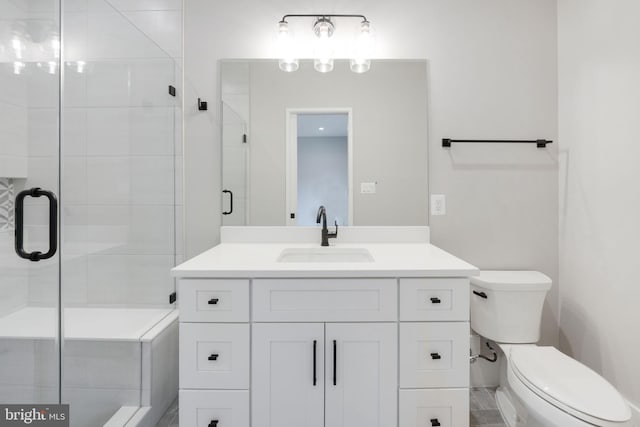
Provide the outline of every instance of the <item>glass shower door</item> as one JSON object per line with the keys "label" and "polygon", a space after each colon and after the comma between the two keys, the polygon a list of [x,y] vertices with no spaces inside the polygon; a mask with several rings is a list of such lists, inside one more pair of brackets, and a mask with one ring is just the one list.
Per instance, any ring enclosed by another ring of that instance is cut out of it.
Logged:
{"label": "glass shower door", "polygon": [[[182,235],[175,222],[181,206],[176,182],[181,156],[177,125],[181,121],[178,52],[169,53],[141,28],[165,30],[172,21],[178,34],[181,10],[160,11],[146,3],[97,0],[0,0],[0,405],[69,403],[71,427],[97,427],[126,422],[138,415],[152,426],[177,395],[177,315],[171,297],[176,288],[169,271],[181,256],[177,247]],[[140,6],[151,10],[130,10]]]}
{"label": "glass shower door", "polygon": [[59,186],[59,111],[60,33],[58,1],[0,0],[0,404],[53,404],[59,402],[60,393],[59,346],[59,307],[60,268],[57,247],[58,234],[57,201]]}

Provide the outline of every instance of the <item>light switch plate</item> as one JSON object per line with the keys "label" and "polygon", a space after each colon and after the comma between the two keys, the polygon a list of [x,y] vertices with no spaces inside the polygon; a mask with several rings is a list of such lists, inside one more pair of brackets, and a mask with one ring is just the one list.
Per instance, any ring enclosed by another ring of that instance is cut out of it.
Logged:
{"label": "light switch plate", "polygon": [[361,182],[360,189],[361,194],[375,194],[376,192],[376,182]]}
{"label": "light switch plate", "polygon": [[431,215],[433,216],[446,215],[446,200],[445,195],[441,194],[431,194]]}

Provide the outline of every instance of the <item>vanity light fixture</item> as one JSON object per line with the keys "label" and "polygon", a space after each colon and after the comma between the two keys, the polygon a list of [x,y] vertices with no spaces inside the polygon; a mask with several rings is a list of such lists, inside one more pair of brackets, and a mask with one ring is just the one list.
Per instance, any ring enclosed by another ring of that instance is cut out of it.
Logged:
{"label": "vanity light fixture", "polygon": [[353,72],[362,73],[370,70],[370,59],[373,53],[373,41],[371,25],[364,15],[350,14],[286,14],[278,24],[278,42],[279,66],[281,70],[288,72],[296,71],[299,67],[299,63],[295,50],[295,42],[289,30],[288,18],[314,18],[313,31],[315,35],[314,51],[314,67],[316,71],[324,73],[332,71],[334,66],[332,37],[335,30],[335,25],[331,18],[358,18],[362,20],[355,38],[353,49],[353,57],[350,61],[350,67]]}

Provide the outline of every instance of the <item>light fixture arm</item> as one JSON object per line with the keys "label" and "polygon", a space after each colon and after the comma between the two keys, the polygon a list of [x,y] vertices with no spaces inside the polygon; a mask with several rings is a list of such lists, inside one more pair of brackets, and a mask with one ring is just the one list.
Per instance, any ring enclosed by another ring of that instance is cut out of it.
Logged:
{"label": "light fixture arm", "polygon": [[360,18],[364,21],[368,22],[367,18],[363,15],[357,14],[288,14],[283,16],[280,22],[287,22],[287,18],[302,17],[325,18],[331,18],[335,17],[342,18]]}

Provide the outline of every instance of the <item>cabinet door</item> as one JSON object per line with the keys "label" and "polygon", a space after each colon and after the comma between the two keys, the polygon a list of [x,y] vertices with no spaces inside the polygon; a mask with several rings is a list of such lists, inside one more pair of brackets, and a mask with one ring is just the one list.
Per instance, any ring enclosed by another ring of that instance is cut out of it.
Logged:
{"label": "cabinet door", "polygon": [[397,425],[397,324],[383,323],[370,324],[366,323],[326,324],[326,341],[325,345],[326,371],[325,379],[326,397],[325,414],[327,426],[336,427],[374,426],[387,427]]}
{"label": "cabinet door", "polygon": [[324,324],[270,324],[253,324],[252,335],[252,427],[324,427]]}

